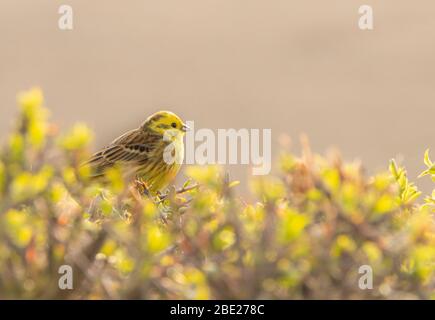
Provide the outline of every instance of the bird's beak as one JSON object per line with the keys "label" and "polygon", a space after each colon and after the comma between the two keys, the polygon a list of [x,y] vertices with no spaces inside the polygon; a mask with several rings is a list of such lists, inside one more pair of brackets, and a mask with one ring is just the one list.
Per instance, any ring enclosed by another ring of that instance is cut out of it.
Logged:
{"label": "bird's beak", "polygon": [[183,123],[182,127],[182,131],[185,132],[190,130],[191,128],[185,124]]}

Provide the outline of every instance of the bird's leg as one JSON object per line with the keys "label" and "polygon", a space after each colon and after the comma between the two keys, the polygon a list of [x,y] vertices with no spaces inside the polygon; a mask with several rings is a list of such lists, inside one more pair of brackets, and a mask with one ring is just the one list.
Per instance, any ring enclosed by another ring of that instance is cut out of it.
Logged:
{"label": "bird's leg", "polygon": [[149,197],[150,197],[150,192],[147,184],[144,180],[137,176],[136,175],[135,184],[135,185],[140,194],[145,195]]}
{"label": "bird's leg", "polygon": [[159,191],[158,192],[157,190],[155,195],[156,201],[157,203],[161,201],[162,195],[163,194]]}
{"label": "bird's leg", "polygon": [[152,193],[147,183],[142,179],[138,177],[136,177],[135,184],[137,189],[141,195],[145,195],[149,198],[157,205],[161,202],[161,199],[162,195],[160,191],[154,192]]}

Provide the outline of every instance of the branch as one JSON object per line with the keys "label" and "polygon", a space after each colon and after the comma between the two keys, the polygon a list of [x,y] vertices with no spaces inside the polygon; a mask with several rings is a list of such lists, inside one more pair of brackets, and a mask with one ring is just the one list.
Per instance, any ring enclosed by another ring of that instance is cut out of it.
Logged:
{"label": "branch", "polygon": [[[199,184],[197,184],[187,187],[183,187],[177,190],[176,189],[176,194],[181,194],[195,189],[199,187]],[[162,202],[169,196],[170,192],[165,193],[167,194],[161,195],[160,194],[159,199],[158,203],[160,203]]]}

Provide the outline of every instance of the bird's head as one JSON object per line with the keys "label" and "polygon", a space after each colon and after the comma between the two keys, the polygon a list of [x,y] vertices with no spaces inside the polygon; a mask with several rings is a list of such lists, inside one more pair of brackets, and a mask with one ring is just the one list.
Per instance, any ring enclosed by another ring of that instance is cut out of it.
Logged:
{"label": "bird's head", "polygon": [[189,129],[187,125],[175,114],[169,111],[159,111],[148,117],[146,121],[142,125],[143,130],[149,130],[153,132],[158,134],[163,135],[169,130],[176,133],[178,135],[183,135]]}

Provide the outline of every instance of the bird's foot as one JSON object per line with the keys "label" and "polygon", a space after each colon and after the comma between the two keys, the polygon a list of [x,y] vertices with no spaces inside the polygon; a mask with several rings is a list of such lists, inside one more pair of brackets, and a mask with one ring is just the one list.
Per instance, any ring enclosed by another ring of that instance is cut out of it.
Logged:
{"label": "bird's foot", "polygon": [[139,192],[141,195],[150,196],[150,191],[148,186],[146,182],[142,179],[138,177],[136,177],[135,184],[136,188]]}

